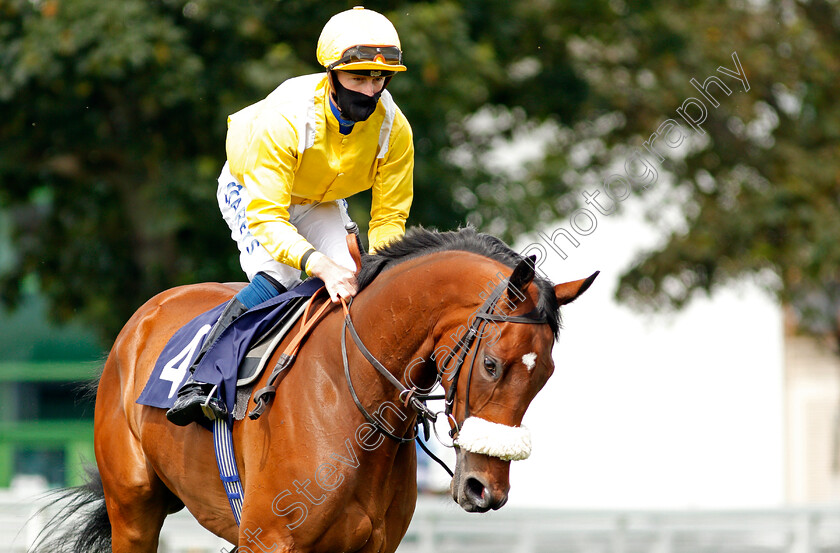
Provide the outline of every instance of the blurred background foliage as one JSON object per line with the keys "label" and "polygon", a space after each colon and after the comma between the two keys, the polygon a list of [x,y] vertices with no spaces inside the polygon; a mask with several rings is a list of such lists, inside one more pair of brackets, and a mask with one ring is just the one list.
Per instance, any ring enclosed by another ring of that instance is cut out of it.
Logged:
{"label": "blurred background foliage", "polygon": [[[803,330],[835,333],[840,296],[840,104],[840,14],[835,0],[779,1],[476,0],[423,2],[366,2],[392,19],[400,34],[409,71],[395,78],[389,88],[413,126],[416,146],[415,201],[409,222],[446,229],[468,222],[508,240],[569,215],[582,202],[580,191],[597,189],[605,177],[697,91],[689,85],[733,64],[731,54],[736,51],[749,79],[749,93],[726,77],[734,93],[709,112],[704,130],[662,163],[654,193],[643,194],[651,221],[662,228],[661,246],[643,254],[623,277],[616,295],[640,308],[680,308],[693,296],[752,273],[798,312]],[[0,0],[0,239],[10,244],[10,255],[0,255],[0,301],[15,307],[28,283],[46,296],[54,320],[80,320],[97,327],[106,345],[136,308],[156,293],[175,285],[214,280],[242,280],[235,249],[215,202],[216,177],[224,161],[226,115],[260,99],[288,77],[319,71],[314,43],[328,17],[358,2],[286,0]],[[368,198],[351,201],[354,218],[365,224]],[[667,210],[678,212],[677,220],[659,216]]]}

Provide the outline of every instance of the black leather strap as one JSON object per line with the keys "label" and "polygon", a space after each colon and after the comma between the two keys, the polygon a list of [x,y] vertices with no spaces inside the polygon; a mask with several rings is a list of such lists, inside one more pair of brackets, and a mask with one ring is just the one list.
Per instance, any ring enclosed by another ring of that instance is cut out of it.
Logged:
{"label": "black leather strap", "polygon": [[364,345],[356,330],[348,313],[345,319],[345,328],[349,330],[354,342],[360,351],[370,364],[374,366],[389,382],[399,390],[401,394],[408,390],[400,381],[389,372],[387,368],[378,361]]}
{"label": "black leather strap", "polygon": [[543,317],[538,316],[538,310],[536,309],[530,312],[520,316],[514,316],[499,314],[486,314],[480,313],[476,315],[477,318],[481,318],[485,320],[490,320],[502,322],[511,322],[531,324],[543,324],[548,321]]}
{"label": "black leather strap", "polygon": [[349,370],[349,363],[347,355],[346,339],[349,315],[345,320],[341,338],[341,351],[345,375],[349,390],[356,405],[366,419],[371,424],[380,432],[392,439],[402,444],[410,442],[417,438],[417,432],[409,438],[398,436],[392,433],[386,428],[366,410],[359,399],[352,382]]}
{"label": "black leather strap", "polygon": [[[509,282],[505,278],[493,291],[481,306],[467,332],[442,362],[439,377],[451,370],[452,374],[448,378],[451,384],[445,395],[445,415],[451,418],[460,372],[465,359],[472,351],[466,385],[465,418],[469,416],[469,401],[470,383],[476,357],[481,344],[481,329],[489,321],[535,324],[543,324],[547,320],[539,315],[536,309],[524,315],[514,316],[493,313],[502,294],[507,290]],[[350,376],[346,345],[346,337],[348,329],[355,344],[366,360],[398,390],[400,398],[406,405],[410,404],[421,420],[435,420],[436,416],[425,406],[425,400],[437,399],[441,397],[420,394],[414,389],[408,389],[367,349],[356,331],[349,313],[349,308],[352,303],[352,297],[348,303],[341,338],[341,349],[345,375],[351,395],[358,408],[369,422],[378,430],[390,438],[402,443],[415,439],[418,433],[416,424],[413,438],[398,437],[389,431],[365,409],[357,395]],[[458,431],[457,426],[450,431],[450,435]],[[450,369],[454,357],[456,365]]]}

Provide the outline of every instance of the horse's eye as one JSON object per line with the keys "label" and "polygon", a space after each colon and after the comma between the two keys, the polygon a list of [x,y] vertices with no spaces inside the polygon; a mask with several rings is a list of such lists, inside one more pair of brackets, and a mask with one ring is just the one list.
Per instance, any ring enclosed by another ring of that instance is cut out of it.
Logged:
{"label": "horse's eye", "polygon": [[488,356],[485,356],[484,361],[484,366],[487,373],[493,377],[496,377],[497,375],[498,364],[497,364],[496,360]]}

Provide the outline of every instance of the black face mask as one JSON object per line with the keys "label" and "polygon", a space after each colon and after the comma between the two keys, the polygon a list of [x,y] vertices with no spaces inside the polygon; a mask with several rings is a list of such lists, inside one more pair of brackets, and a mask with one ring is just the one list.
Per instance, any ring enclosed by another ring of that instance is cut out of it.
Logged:
{"label": "black face mask", "polygon": [[333,74],[331,79],[334,86],[336,97],[336,104],[340,111],[343,118],[347,120],[357,122],[367,120],[375,110],[382,91],[371,96],[358,92],[350,90],[341,85],[337,76]]}

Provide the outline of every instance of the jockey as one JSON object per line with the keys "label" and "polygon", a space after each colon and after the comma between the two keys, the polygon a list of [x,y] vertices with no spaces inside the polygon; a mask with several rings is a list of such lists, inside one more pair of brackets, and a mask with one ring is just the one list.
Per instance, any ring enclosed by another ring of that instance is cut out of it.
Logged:
{"label": "jockey", "polygon": [[345,224],[350,223],[345,198],[372,188],[371,217],[368,236],[371,252],[403,234],[413,195],[414,150],[410,125],[385,88],[395,73],[405,71],[399,38],[389,19],[374,11],[356,7],[331,17],[318,39],[317,58],[327,72],[288,79],[264,99],[228,117],[227,161],[218,180],[217,196],[222,213],[240,250],[240,264],[251,282],[228,303],[215,326],[211,329],[167,418],[176,425],[186,425],[205,415],[210,418],[226,416],[225,406],[208,385],[193,379],[196,366],[226,327],[247,310],[299,284],[301,272],[322,279],[333,303],[356,294],[355,265],[347,248]]}

